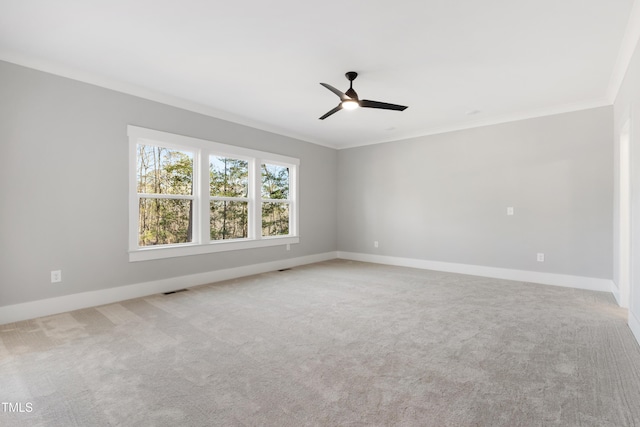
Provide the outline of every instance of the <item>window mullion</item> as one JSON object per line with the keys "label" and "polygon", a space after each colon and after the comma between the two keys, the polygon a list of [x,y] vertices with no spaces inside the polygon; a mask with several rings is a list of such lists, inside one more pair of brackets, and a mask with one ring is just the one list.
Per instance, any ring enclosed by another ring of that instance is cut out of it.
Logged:
{"label": "window mullion", "polygon": [[210,200],[215,201],[220,201],[241,202],[249,202],[249,198],[245,197],[234,197],[214,196],[210,196]]}
{"label": "window mullion", "polygon": [[298,232],[298,175],[298,167],[293,165],[290,167],[289,180],[289,216],[289,225],[290,235],[298,236]]}
{"label": "window mullion", "polygon": [[[299,159],[238,147],[128,125],[129,147],[129,239],[130,261],[136,261],[298,243],[298,191],[297,184]],[[285,193],[285,167],[289,170],[289,194],[287,199],[262,199],[263,165],[267,165],[272,194],[265,197],[282,197]],[[159,218],[167,218],[168,225],[163,223],[161,233],[149,225]],[[211,204],[214,200],[216,204],[214,231],[211,224]],[[215,171],[215,196],[211,196],[212,186],[210,174],[213,167]],[[222,175],[232,186],[218,189]],[[184,191],[188,178],[192,184],[192,192]],[[286,219],[287,214],[289,218],[289,232],[285,235]],[[189,239],[185,239],[187,227],[191,230]],[[219,228],[226,230],[219,239]],[[162,186],[159,190],[151,184]],[[210,240],[213,232],[216,240]],[[220,161],[224,167],[221,171]]]}
{"label": "window mullion", "polygon": [[139,248],[138,232],[139,228],[139,207],[140,199],[137,193],[138,189],[137,178],[137,142],[135,139],[129,142],[129,250],[132,251]]}
{"label": "window mullion", "polygon": [[169,193],[137,193],[139,200],[140,198],[147,199],[165,199],[186,200],[194,200],[197,198],[192,195],[173,194]]}
{"label": "window mullion", "polygon": [[[209,219],[210,215],[210,200],[209,196],[210,192],[209,161],[209,152],[205,150],[200,150],[198,155],[199,157],[198,165],[199,165],[197,174],[198,178],[197,183],[197,193],[193,192],[197,194],[198,218],[194,218],[194,232],[196,228],[198,232],[199,243],[204,244],[210,241]],[[197,228],[195,223],[197,219]]]}
{"label": "window mullion", "polygon": [[265,202],[272,203],[270,202],[277,203],[292,203],[292,200],[290,199],[278,199],[262,198],[262,201]]}
{"label": "window mullion", "polygon": [[251,162],[251,174],[250,178],[251,182],[250,189],[250,213],[249,234],[250,238],[258,240],[262,238],[262,233],[261,220],[262,216],[261,197],[261,171],[260,167],[261,163],[260,159],[255,158]]}

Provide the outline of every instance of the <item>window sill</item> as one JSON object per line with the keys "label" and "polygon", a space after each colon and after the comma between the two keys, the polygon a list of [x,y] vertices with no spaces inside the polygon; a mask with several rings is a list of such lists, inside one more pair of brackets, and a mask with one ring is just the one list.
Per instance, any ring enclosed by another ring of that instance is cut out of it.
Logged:
{"label": "window sill", "polygon": [[212,253],[246,249],[295,244],[299,243],[299,236],[283,236],[281,237],[267,237],[257,240],[250,240],[246,239],[240,240],[232,240],[216,242],[205,244],[187,244],[167,246],[163,246],[147,247],[129,251],[129,262],[134,262],[177,257]]}

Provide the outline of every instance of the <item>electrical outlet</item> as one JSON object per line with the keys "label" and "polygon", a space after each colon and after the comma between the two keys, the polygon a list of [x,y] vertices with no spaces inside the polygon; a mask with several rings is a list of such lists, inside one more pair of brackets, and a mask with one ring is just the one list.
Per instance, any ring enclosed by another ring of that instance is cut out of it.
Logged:
{"label": "electrical outlet", "polygon": [[540,262],[544,262],[545,260],[545,254],[543,253],[537,253],[537,261]]}
{"label": "electrical outlet", "polygon": [[378,241],[374,241],[374,248],[378,248],[379,246],[379,245]]}
{"label": "electrical outlet", "polygon": [[286,250],[289,251],[290,251],[291,247],[290,249],[290,244],[286,244]]}
{"label": "electrical outlet", "polygon": [[54,270],[56,271],[51,271],[51,283],[57,283],[62,281],[61,272],[61,270]]}
{"label": "electrical outlet", "polygon": [[513,216],[514,214],[514,207],[507,207],[507,215],[509,216]]}

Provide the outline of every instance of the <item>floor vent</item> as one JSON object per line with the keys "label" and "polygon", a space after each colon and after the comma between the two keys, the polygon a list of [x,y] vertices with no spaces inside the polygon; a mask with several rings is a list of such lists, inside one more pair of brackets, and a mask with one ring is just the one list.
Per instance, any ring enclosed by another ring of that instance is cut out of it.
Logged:
{"label": "floor vent", "polygon": [[168,295],[177,293],[181,292],[185,292],[189,289],[180,289],[178,290],[172,291],[163,293],[163,295]]}

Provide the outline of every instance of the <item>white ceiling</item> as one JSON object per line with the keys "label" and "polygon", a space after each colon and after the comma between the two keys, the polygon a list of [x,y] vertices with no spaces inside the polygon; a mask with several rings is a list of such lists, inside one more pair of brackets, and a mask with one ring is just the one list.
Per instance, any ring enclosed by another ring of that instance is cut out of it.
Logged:
{"label": "white ceiling", "polygon": [[[381,142],[520,118],[610,104],[616,69],[634,0],[377,0],[326,0],[319,2],[295,0],[55,0],[1,0],[0,5],[0,59],[37,68],[173,104],[270,131],[337,148]],[[364,109],[341,111],[323,121],[317,119],[338,104],[339,98],[318,84],[324,81],[344,91],[349,87],[344,73],[352,70],[360,73],[353,86],[362,98],[410,106],[405,112]]]}

